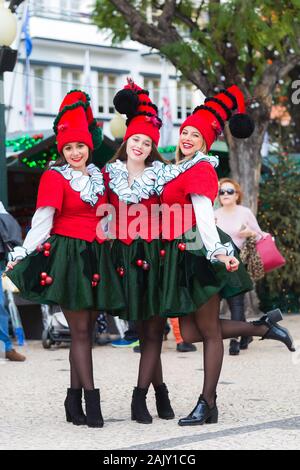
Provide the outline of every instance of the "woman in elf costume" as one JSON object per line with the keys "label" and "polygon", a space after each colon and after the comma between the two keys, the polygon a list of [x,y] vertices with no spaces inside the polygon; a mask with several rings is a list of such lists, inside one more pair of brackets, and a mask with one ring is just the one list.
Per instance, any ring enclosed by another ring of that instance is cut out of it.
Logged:
{"label": "woman in elf costume", "polygon": [[[252,323],[227,320],[219,320],[220,297],[227,298],[244,293],[252,289],[251,281],[243,265],[239,262],[236,248],[227,234],[216,228],[213,209],[213,204],[218,192],[218,179],[214,168],[218,163],[217,158],[206,154],[235,109],[239,112],[230,119],[229,126],[233,136],[241,138],[249,137],[253,132],[254,124],[246,114],[243,94],[237,86],[232,86],[213,97],[205,99],[205,104],[196,108],[180,127],[180,136],[175,165],[169,165],[160,169],[157,191],[161,194],[163,212],[162,237],[168,241],[165,245],[165,257],[163,287],[161,303],[161,314],[165,316],[180,316],[181,333],[185,341],[193,343],[203,340],[204,352],[204,383],[202,393],[195,407],[189,415],[179,421],[179,425],[184,426],[217,422],[216,390],[223,359],[223,339],[238,336],[260,336],[264,339],[275,339],[284,343],[290,350],[294,350],[292,339],[288,331],[277,324],[282,318],[280,311],[276,310],[266,314],[260,319]],[[174,204],[175,218],[166,217]]]}
{"label": "woman in elf costume", "polygon": [[162,160],[157,150],[161,122],[157,115],[157,108],[150,100],[148,91],[142,89],[129,80],[127,85],[117,93],[114,99],[114,104],[118,112],[127,115],[127,129],[123,143],[112,161],[105,166],[104,178],[107,189],[109,201],[115,209],[115,216],[111,225],[114,240],[112,248],[112,258],[121,280],[127,304],[127,313],[123,318],[136,321],[141,350],[141,354],[137,387],[133,391],[131,410],[133,419],[141,423],[152,423],[152,418],[146,406],[146,397],[149,386],[153,384],[155,390],[158,415],[163,419],[173,419],[174,413],[169,402],[167,386],[163,383],[160,355],[166,319],[159,317],[160,305],[160,273],[164,252],[161,248],[160,233],[159,198],[155,191],[156,175],[162,164]]}
{"label": "woman in elf costume", "polygon": [[[94,389],[92,357],[92,334],[95,322],[100,310],[118,311],[125,307],[119,279],[111,262],[109,244],[101,229],[100,218],[96,215],[97,209],[107,202],[107,198],[102,173],[95,165],[91,164],[91,155],[95,145],[101,144],[101,131],[97,126],[93,116],[88,95],[78,90],[73,90],[65,96],[54,124],[54,128],[57,138],[57,146],[60,157],[42,176],[39,187],[36,210],[32,220],[32,227],[27,235],[22,247],[17,247],[10,255],[7,274],[20,290],[23,297],[42,304],[60,304],[69,325],[72,339],[70,351],[71,385],[67,392],[65,407],[67,421],[77,425],[86,424],[90,427],[103,427],[103,419],[101,414],[99,389]],[[86,417],[83,412],[81,402],[83,388],[86,406]]]}

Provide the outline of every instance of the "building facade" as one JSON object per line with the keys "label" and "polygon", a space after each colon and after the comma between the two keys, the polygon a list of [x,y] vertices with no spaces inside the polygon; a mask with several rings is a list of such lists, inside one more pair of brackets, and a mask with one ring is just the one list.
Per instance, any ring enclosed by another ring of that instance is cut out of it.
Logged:
{"label": "building facade", "polygon": [[[31,0],[29,4],[30,8],[30,33],[32,41],[32,52],[30,56],[30,72],[26,72],[24,39],[20,39],[18,60],[14,73],[6,74],[5,81],[5,101],[8,105],[7,116],[7,132],[28,131],[28,125],[25,121],[25,99],[26,73],[29,81],[30,100],[33,115],[32,130],[51,129],[60,103],[67,91],[76,88],[81,88],[90,94],[95,117],[103,122],[104,134],[113,139],[108,122],[114,117],[113,96],[126,82],[126,77],[130,76],[141,86],[149,89],[152,100],[158,104],[162,70],[162,60],[158,53],[138,43],[129,40],[117,45],[113,45],[107,33],[99,30],[92,24],[91,13],[91,0]],[[168,67],[168,77],[167,84],[174,128],[171,145],[176,143],[178,128],[183,119],[192,112],[193,108],[202,102],[201,92],[196,90],[192,84],[181,79],[171,63]],[[85,71],[88,67],[88,55],[89,57],[90,71],[88,79]]]}

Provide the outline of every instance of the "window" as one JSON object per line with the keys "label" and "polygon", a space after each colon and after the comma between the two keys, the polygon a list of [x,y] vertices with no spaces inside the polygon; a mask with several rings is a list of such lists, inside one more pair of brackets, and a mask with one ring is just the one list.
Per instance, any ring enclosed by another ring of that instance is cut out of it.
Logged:
{"label": "window", "polygon": [[75,89],[80,89],[81,85],[82,73],[81,71],[74,70],[62,69],[61,74],[61,79],[62,83],[61,86],[61,90],[62,100],[64,97],[70,90]]}
{"label": "window", "polygon": [[144,81],[144,88],[149,91],[149,96],[154,104],[159,105],[159,101],[160,83],[160,79],[149,78],[145,78]]}
{"label": "window", "polygon": [[181,120],[186,118],[192,113],[193,109],[193,95],[194,89],[193,85],[187,82],[181,81],[177,83],[177,119]]}
{"label": "window", "polygon": [[112,74],[108,74],[98,73],[98,112],[105,114],[112,114],[116,111],[113,105],[113,99],[117,91],[117,76]]}
{"label": "window", "polygon": [[72,13],[80,11],[81,4],[81,0],[60,0],[60,8],[68,15],[72,14]]}
{"label": "window", "polygon": [[45,81],[44,83],[45,69],[42,67],[35,67],[33,68],[34,80],[34,108],[43,109],[45,108]]}

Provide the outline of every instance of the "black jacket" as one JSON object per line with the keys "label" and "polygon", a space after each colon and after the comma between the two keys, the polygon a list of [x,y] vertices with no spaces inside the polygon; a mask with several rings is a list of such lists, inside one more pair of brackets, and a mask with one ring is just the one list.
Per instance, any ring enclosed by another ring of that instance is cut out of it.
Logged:
{"label": "black jacket", "polygon": [[0,260],[6,258],[8,252],[13,248],[18,245],[22,245],[22,235],[21,228],[17,221],[9,214],[3,213],[5,214],[0,214]]}

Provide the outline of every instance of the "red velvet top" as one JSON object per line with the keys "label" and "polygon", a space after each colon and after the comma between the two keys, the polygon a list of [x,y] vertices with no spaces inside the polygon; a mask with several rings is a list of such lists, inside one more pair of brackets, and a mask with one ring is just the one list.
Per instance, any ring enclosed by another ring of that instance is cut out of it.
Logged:
{"label": "red velvet top", "polygon": [[70,185],[70,181],[66,179],[63,175],[54,170],[48,170],[42,176],[40,181],[36,208],[50,206],[56,209],[51,233],[84,240],[91,242],[96,239],[99,243],[103,243],[106,239],[100,223],[101,217],[96,215],[97,209],[103,204],[107,204],[107,195],[106,190],[103,196],[98,193],[98,200],[94,207],[80,198],[80,192],[73,190]]}
{"label": "red velvet top", "polygon": [[154,194],[145,199],[143,199],[138,203],[126,203],[119,199],[118,195],[109,187],[110,178],[109,173],[103,170],[104,182],[105,185],[109,203],[113,206],[114,210],[112,214],[112,219],[109,225],[109,231],[112,236],[130,246],[134,239],[141,238],[149,243],[154,239],[159,238],[161,228],[159,214],[159,208],[160,200],[158,195]]}
{"label": "red velvet top", "polygon": [[192,194],[202,195],[208,197],[213,204],[218,192],[218,179],[217,174],[212,165],[208,162],[199,162],[166,184],[161,196],[162,208],[162,235],[164,239],[173,240],[189,230],[196,224],[196,220],[190,196]]}

